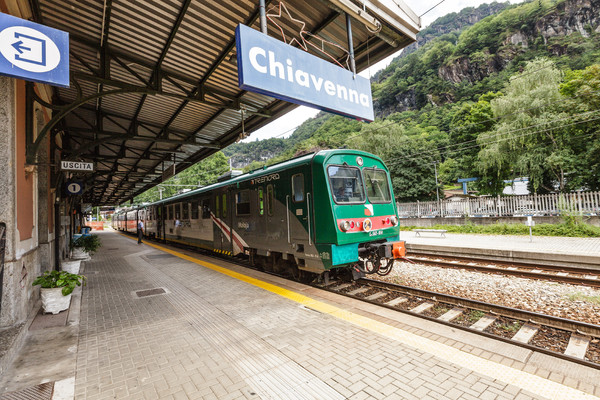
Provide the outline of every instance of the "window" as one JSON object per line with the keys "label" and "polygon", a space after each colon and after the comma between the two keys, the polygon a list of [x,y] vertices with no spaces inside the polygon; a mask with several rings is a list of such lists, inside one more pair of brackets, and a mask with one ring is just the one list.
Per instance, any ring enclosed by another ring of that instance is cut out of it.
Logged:
{"label": "window", "polygon": [[236,205],[236,215],[250,215],[250,194],[249,190],[244,190],[239,192],[235,195]]}
{"label": "window", "polygon": [[304,183],[303,174],[298,174],[293,176],[292,177],[293,202],[300,202],[304,201]]}
{"label": "window", "polygon": [[203,200],[202,201],[202,218],[205,219],[209,219],[210,217],[210,199],[205,199]]}
{"label": "window", "polygon": [[169,205],[168,207],[167,205],[167,210],[168,220],[173,219],[173,205]]}
{"label": "window", "polygon": [[391,200],[391,195],[388,180],[388,174],[384,170],[372,168],[374,169],[364,169],[363,173],[367,195],[371,203],[389,203]]}
{"label": "window", "polygon": [[189,203],[185,202],[183,202],[182,204],[181,202],[182,210],[182,219],[186,220],[189,219]]}
{"label": "window", "polygon": [[222,196],[222,217],[227,217],[227,195],[225,192]]}
{"label": "window", "polygon": [[218,218],[220,215],[220,199],[218,195],[215,198],[215,216]]}
{"label": "window", "polygon": [[274,190],[273,185],[268,185],[267,188],[267,212],[269,216],[272,216],[273,214],[274,193]]}
{"label": "window", "polygon": [[176,219],[180,219],[181,217],[181,203],[178,203],[173,205],[174,209],[174,218]]}
{"label": "window", "polygon": [[335,202],[344,204],[347,203],[362,203],[365,201],[365,197],[361,175],[358,168],[342,166],[330,166],[328,169],[328,173],[330,185]]}
{"label": "window", "polygon": [[197,201],[192,201],[191,204],[191,219],[197,220],[198,218],[199,220],[199,202]]}
{"label": "window", "polygon": [[258,201],[259,215],[262,216],[264,215],[264,197],[263,188],[262,186],[258,188]]}

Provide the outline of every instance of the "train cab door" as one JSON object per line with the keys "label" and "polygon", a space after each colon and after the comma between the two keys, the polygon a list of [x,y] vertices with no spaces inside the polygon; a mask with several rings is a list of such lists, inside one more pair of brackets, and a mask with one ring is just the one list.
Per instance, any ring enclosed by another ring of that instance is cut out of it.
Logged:
{"label": "train cab door", "polygon": [[309,228],[309,218],[308,193],[307,180],[303,173],[292,175],[291,182],[291,188],[290,195],[287,196],[287,203],[290,237],[292,243],[304,245],[308,244]]}

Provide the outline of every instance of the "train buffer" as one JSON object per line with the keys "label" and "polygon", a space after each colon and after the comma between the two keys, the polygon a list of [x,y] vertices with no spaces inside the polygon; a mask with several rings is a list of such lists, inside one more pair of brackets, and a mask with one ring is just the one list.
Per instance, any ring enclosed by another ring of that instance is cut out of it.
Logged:
{"label": "train buffer", "polygon": [[416,236],[421,236],[421,233],[433,233],[440,234],[442,238],[443,236],[445,239],[445,234],[447,231],[448,230],[440,229],[412,229],[412,231],[416,233]]}

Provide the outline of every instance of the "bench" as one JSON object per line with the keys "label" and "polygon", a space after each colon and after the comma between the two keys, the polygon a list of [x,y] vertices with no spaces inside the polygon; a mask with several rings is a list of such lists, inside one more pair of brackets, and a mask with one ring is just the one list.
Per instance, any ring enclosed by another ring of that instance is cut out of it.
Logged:
{"label": "bench", "polygon": [[437,233],[441,234],[441,237],[445,237],[445,232],[446,234],[447,230],[439,229],[413,229],[412,231],[416,233],[416,236],[420,236],[421,233]]}

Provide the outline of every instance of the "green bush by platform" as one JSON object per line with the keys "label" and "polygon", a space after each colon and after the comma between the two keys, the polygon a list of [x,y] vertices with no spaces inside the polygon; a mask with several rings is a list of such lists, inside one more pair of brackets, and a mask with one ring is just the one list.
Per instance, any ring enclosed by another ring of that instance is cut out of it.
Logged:
{"label": "green bush by platform", "polygon": [[[487,225],[477,225],[470,223],[463,225],[449,225],[437,224],[431,227],[433,229],[444,229],[451,233],[462,233],[508,235],[529,235],[529,227],[524,224],[511,224],[503,223]],[[573,223],[565,222],[557,224],[541,224],[535,225],[532,229],[532,234],[536,236],[584,237],[600,237],[600,228],[584,223]],[[401,223],[401,230],[406,231],[424,227],[410,226],[403,226]]]}
{"label": "green bush by platform", "polygon": [[42,275],[37,277],[32,284],[34,286],[39,285],[43,288],[62,288],[62,295],[66,296],[72,293],[76,286],[86,285],[86,278],[82,275],[73,274],[63,271],[47,271]]}
{"label": "green bush by platform", "polygon": [[90,254],[90,255],[97,251],[102,245],[98,235],[92,234],[90,235],[85,235],[80,237],[71,243],[71,247],[77,247],[82,248],[86,252]]}

